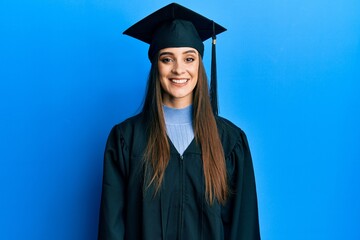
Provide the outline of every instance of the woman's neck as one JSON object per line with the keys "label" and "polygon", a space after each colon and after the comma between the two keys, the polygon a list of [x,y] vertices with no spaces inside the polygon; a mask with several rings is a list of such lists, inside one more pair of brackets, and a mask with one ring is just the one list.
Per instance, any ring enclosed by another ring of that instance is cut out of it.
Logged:
{"label": "woman's neck", "polygon": [[163,105],[167,106],[171,108],[181,109],[184,108],[189,107],[187,106],[192,105],[192,98],[170,98],[168,97],[166,98],[165,99],[163,95]]}
{"label": "woman's neck", "polygon": [[163,107],[165,122],[166,120],[166,124],[181,124],[192,123],[192,105],[188,105],[187,107],[181,108],[174,108],[164,105]]}

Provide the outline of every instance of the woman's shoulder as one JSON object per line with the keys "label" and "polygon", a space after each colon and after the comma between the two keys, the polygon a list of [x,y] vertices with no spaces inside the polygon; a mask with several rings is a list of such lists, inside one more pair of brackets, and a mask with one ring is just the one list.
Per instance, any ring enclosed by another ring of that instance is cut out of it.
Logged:
{"label": "woman's shoulder", "polygon": [[114,126],[113,127],[112,131],[114,131],[124,137],[137,135],[138,136],[144,134],[146,131],[143,116],[142,112],[126,119],[119,123]]}
{"label": "woman's shoulder", "polygon": [[108,143],[112,144],[114,143],[116,144],[121,143],[121,146],[127,150],[132,153],[142,152],[142,151],[146,145],[147,133],[146,128],[146,124],[144,124],[143,117],[141,113],[134,116],[130,117],[119,123],[113,126],[110,132],[108,139]]}
{"label": "woman's shoulder", "polygon": [[246,136],[245,132],[231,121],[223,117],[217,116],[216,119],[218,129],[220,138],[224,149],[225,156],[229,155],[236,147],[242,147],[247,144]]}
{"label": "woman's shoulder", "polygon": [[127,118],[119,123],[115,125],[116,127],[121,128],[129,128],[138,126],[143,124],[143,114],[141,113],[139,113],[135,115]]}
{"label": "woman's shoulder", "polygon": [[238,137],[243,134],[245,134],[243,130],[231,121],[223,117],[219,116],[217,116],[216,119],[217,126],[220,133],[230,137]]}

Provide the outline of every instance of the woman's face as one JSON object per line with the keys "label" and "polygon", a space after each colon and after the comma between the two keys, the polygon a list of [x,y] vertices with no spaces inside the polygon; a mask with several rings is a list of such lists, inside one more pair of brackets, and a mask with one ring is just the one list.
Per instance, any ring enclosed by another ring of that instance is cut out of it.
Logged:
{"label": "woman's face", "polygon": [[179,47],[175,48],[167,48],[160,50],[158,59],[159,77],[162,90],[162,94],[163,104],[164,104],[170,107],[178,108],[182,108],[192,104],[193,96],[193,91],[198,81],[199,55],[198,51],[196,49],[187,47]]}

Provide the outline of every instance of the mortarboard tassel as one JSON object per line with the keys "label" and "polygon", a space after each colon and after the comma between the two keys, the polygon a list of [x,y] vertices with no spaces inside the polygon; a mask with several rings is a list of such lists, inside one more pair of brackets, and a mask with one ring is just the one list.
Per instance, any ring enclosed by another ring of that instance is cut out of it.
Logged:
{"label": "mortarboard tassel", "polygon": [[216,39],[215,24],[213,21],[213,26],[212,45],[212,50],[211,69],[211,73],[210,92],[210,96],[211,104],[213,111],[214,115],[217,116],[218,114],[218,109],[217,90],[217,80],[216,61]]}

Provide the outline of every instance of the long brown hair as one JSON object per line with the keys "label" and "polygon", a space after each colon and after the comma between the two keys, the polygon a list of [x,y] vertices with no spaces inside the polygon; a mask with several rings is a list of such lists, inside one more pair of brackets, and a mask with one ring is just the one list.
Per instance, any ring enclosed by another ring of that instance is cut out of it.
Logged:
{"label": "long brown hair", "polygon": [[[228,193],[227,177],[225,160],[222,146],[217,129],[215,118],[212,110],[210,101],[206,73],[200,56],[198,76],[198,81],[193,93],[193,123],[195,139],[201,147],[203,167],[205,182],[205,194],[208,201],[212,204],[216,198],[219,203],[225,203]],[[151,70],[149,74],[147,90],[142,112],[143,112],[148,129],[148,141],[144,156],[145,162],[145,170],[146,188],[154,184],[155,190],[155,194],[159,191],[164,177],[164,174],[170,158],[170,146],[167,137],[162,105],[162,90],[160,85],[158,67],[158,57],[157,54],[152,62]]]}

